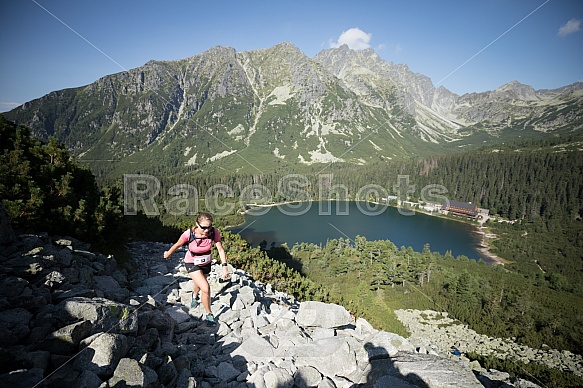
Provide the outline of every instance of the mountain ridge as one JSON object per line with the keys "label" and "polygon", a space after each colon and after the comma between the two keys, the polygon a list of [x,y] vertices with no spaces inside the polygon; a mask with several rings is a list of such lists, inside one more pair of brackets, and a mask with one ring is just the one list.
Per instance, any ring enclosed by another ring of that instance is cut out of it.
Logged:
{"label": "mountain ridge", "polygon": [[227,171],[258,170],[327,163],[365,164],[373,161],[426,156],[501,141],[519,136],[540,136],[550,132],[556,134],[580,133],[583,126],[583,83],[575,83],[558,89],[538,91],[515,80],[495,90],[459,96],[442,86],[436,88],[427,76],[411,72],[407,65],[384,61],[373,49],[355,51],[345,46],[323,50],[311,59],[289,41],[265,49],[239,52],[230,47],[216,46],[194,56],[174,61],[150,61],[141,67],[103,77],[86,86],[52,92],[3,114],[7,119],[30,127],[35,136],[45,139],[53,135],[66,145],[80,161],[117,162],[124,164],[139,163],[145,167],[164,166],[203,169],[214,163]]}

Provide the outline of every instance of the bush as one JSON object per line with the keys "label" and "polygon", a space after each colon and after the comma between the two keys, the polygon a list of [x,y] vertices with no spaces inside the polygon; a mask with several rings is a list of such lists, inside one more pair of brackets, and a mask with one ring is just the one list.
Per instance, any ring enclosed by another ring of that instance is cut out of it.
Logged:
{"label": "bush", "polygon": [[69,152],[52,137],[46,144],[32,136],[29,129],[9,122],[0,116],[0,163],[3,167],[0,173],[0,198],[12,220],[13,228],[18,231],[45,231],[52,234],[67,234],[91,242],[97,242],[109,234],[114,236],[122,216],[121,190],[117,188],[107,188],[102,191],[98,189],[93,174],[87,169],[80,167],[69,154]]}

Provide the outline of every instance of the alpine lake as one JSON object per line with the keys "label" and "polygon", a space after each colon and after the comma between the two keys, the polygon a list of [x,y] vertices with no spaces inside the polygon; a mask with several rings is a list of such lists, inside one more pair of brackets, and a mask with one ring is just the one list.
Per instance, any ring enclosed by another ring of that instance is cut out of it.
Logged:
{"label": "alpine lake", "polygon": [[252,206],[245,216],[245,223],[229,229],[232,233],[237,233],[253,246],[259,246],[264,240],[269,246],[280,246],[285,242],[290,249],[297,243],[311,243],[324,246],[329,239],[349,239],[353,243],[356,236],[364,236],[368,241],[381,240],[389,240],[398,247],[411,247],[414,251],[421,252],[427,243],[432,252],[444,254],[449,250],[455,258],[462,254],[475,261],[481,259],[489,265],[494,264],[493,260],[480,251],[482,237],[475,225],[384,205],[367,202],[341,201],[321,201],[317,202],[302,202],[269,206]]}

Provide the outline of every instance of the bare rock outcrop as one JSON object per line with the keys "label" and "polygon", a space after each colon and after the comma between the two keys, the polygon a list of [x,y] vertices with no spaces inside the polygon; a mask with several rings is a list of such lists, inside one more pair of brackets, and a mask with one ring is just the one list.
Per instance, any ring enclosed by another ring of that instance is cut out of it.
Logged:
{"label": "bare rock outcrop", "polygon": [[[167,245],[158,243],[133,243],[128,247],[134,257],[121,268],[113,257],[91,252],[86,244],[67,237],[59,238],[42,235],[21,235],[0,254],[0,385],[15,387],[112,387],[117,386],[166,387],[420,387],[484,387],[467,362],[442,356],[395,334],[378,331],[362,318],[355,319],[341,306],[312,301],[300,302],[266,284],[254,281],[247,273],[231,268],[232,277],[229,282],[219,282],[220,266],[215,265],[210,277],[213,301],[212,309],[219,322],[215,327],[206,325],[202,309],[189,309],[192,296],[192,283],[180,264],[178,252],[166,262],[161,257]],[[504,374],[496,383],[512,386],[514,380]]]}

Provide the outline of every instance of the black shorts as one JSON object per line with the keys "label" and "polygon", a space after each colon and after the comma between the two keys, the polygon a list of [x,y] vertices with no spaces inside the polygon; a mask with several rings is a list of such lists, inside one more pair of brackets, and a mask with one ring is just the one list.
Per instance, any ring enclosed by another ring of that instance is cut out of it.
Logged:
{"label": "black shorts", "polygon": [[193,263],[184,263],[186,269],[188,273],[194,272],[200,270],[206,275],[210,273],[211,271],[211,263],[204,265],[200,266]]}

